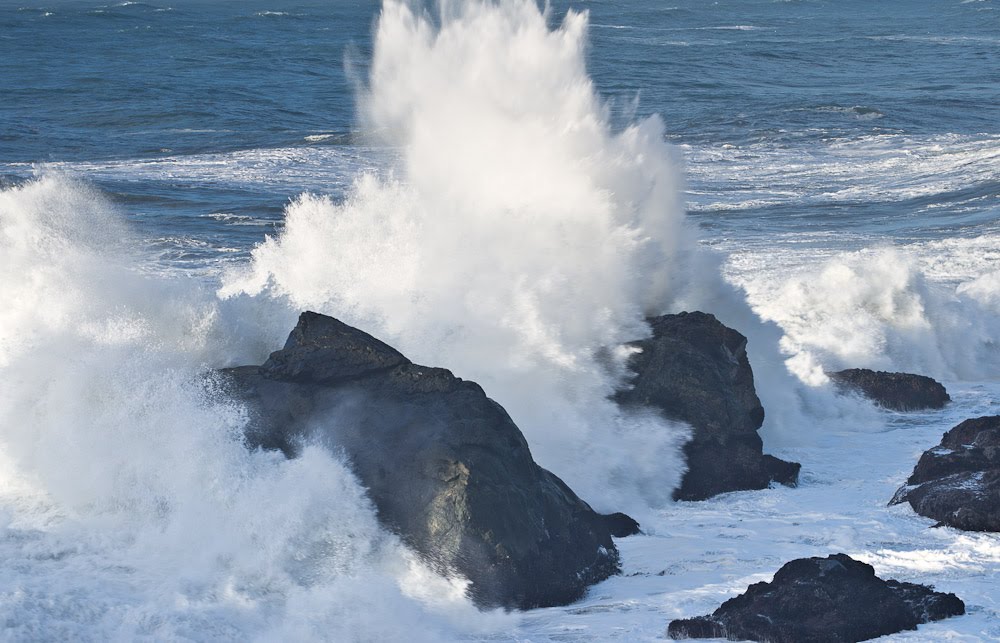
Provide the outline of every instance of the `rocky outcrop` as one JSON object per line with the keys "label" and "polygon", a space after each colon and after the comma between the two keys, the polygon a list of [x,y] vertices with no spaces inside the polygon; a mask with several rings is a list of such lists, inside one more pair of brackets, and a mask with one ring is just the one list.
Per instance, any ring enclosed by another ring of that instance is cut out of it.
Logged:
{"label": "rocky outcrop", "polygon": [[930,377],[915,374],[874,371],[867,369],[849,369],[827,374],[842,391],[859,393],[887,409],[899,411],[914,411],[941,408],[951,400],[945,387]]}
{"label": "rocky outcrop", "polygon": [[767,488],[771,482],[796,485],[800,465],[763,454],[763,444],[758,432],[764,418],[764,410],[755,391],[752,371],[746,352],[746,337],[725,326],[709,313],[693,312],[651,318],[652,337],[629,344],[641,350],[630,358],[629,365],[634,375],[628,388],[617,393],[615,398],[622,406],[653,407],[670,419],[686,422],[694,428],[693,437],[684,447],[688,470],[674,496],[681,500],[700,500],[728,491]]}
{"label": "rocky outcrop", "polygon": [[720,638],[734,640],[766,641],[770,643],[830,643],[862,641],[906,630],[915,630],[919,624],[964,614],[964,603],[953,594],[938,593],[923,585],[878,579],[871,566],[840,553],[824,558],[798,559],[785,564],[775,575],[771,583],[762,582],[751,585],[744,594],[726,601],[712,615],[670,622],[667,634],[674,639],[697,638]]}
{"label": "rocky outcrop", "polygon": [[610,535],[639,528],[625,515],[602,516],[596,513],[556,476],[536,465],[524,437],[501,406],[487,397],[477,384],[457,378],[447,370],[416,365],[390,346],[333,318],[306,311],[282,348],[261,365],[225,369],[223,379],[231,394],[246,402],[252,417],[246,436],[249,446],[277,449],[294,458],[304,442],[318,443],[345,455],[376,506],[380,523],[396,533],[439,572],[460,574],[471,581],[470,596],[481,606],[525,608],[565,604],[581,597],[588,586],[619,572],[619,556]]}
{"label": "rocky outcrop", "polygon": [[914,511],[921,515],[959,529],[974,531],[1000,531],[1000,416],[988,416],[964,421],[944,434],[940,445],[923,453],[907,483],[897,491],[890,504],[909,502]]}

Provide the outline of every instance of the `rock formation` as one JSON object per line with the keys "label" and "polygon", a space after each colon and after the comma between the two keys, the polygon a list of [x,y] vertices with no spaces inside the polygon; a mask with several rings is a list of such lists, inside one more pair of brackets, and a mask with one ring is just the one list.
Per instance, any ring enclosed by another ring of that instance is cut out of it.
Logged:
{"label": "rock formation", "polygon": [[556,476],[535,464],[524,437],[501,406],[487,397],[478,384],[455,377],[447,370],[416,365],[390,346],[333,318],[306,311],[284,345],[263,364],[223,370],[230,393],[246,402],[252,417],[246,436],[249,446],[278,449],[293,458],[305,442],[317,443],[344,454],[376,506],[380,523],[397,534],[439,572],[458,573],[471,581],[469,592],[478,605],[524,609],[568,603],[581,597],[588,586],[619,572],[619,556],[610,534],[637,531],[638,525],[622,513],[607,517],[596,513]]}
{"label": "rock formation", "polygon": [[897,491],[890,504],[897,504],[907,501],[918,514],[959,529],[975,531],[1000,531],[1000,416],[988,416],[964,421],[944,434],[940,445],[923,453],[907,483]]}
{"label": "rock formation", "polygon": [[709,313],[692,312],[651,318],[652,337],[629,344],[641,350],[630,358],[629,365],[634,374],[629,387],[615,396],[621,406],[655,407],[668,418],[685,422],[694,427],[693,437],[684,447],[688,470],[674,496],[682,500],[701,500],[723,492],[767,488],[771,482],[796,485],[800,465],[763,454],[763,443],[757,432],[764,420],[764,410],[755,391],[752,371],[746,352],[746,337],[725,326]]}
{"label": "rock formation", "polygon": [[775,575],[772,582],[755,583],[743,594],[724,602],[712,615],[674,621],[669,624],[668,634],[672,639],[701,638],[762,641],[772,643],[833,643],[862,641],[906,630],[915,630],[919,624],[964,614],[964,603],[953,594],[938,593],[923,585],[878,579],[871,566],[840,553],[828,557],[798,559],[785,564]]}
{"label": "rock formation", "polygon": [[866,369],[848,369],[827,374],[841,390],[859,393],[887,409],[899,411],[913,411],[929,409],[939,409],[949,402],[950,398],[944,386],[929,377],[914,374],[885,372]]}

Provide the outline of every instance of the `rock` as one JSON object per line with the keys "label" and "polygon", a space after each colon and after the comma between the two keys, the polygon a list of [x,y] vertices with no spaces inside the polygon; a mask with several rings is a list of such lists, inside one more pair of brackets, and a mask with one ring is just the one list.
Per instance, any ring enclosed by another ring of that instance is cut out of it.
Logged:
{"label": "rock", "polygon": [[612,514],[603,516],[606,525],[611,535],[617,538],[622,538],[641,533],[640,527],[639,523],[629,516],[623,513],[617,512]]}
{"label": "rock", "polygon": [[1000,416],[987,416],[964,421],[944,434],[940,445],[923,453],[907,483],[897,491],[890,505],[906,502],[919,514],[955,528],[972,531],[1000,531]]}
{"label": "rock", "polygon": [[502,407],[488,397],[476,383],[459,379],[446,370],[415,365],[390,346],[333,318],[306,311],[284,345],[262,365],[224,369],[223,381],[232,395],[246,402],[252,418],[245,437],[249,446],[280,450],[293,458],[307,441],[344,454],[375,504],[380,522],[398,535],[440,573],[459,573],[470,581],[469,595],[482,607],[527,608],[566,604],[582,597],[588,586],[619,572],[619,555],[610,535],[631,519],[598,515],[561,480],[535,463],[524,437]]}
{"label": "rock", "polygon": [[689,423],[694,429],[692,438],[684,447],[688,470],[673,497],[682,500],[700,500],[729,491],[767,488],[771,482],[796,485],[800,465],[762,454],[763,443],[757,432],[764,420],[764,410],[755,391],[752,371],[746,353],[746,337],[725,326],[709,313],[692,312],[656,317],[648,320],[653,333],[651,338],[628,344],[642,350],[630,357],[629,366],[634,375],[628,388],[617,393],[614,399],[624,406],[656,408],[668,418]]}
{"label": "rock", "polygon": [[798,559],[785,564],[775,575],[771,583],[755,583],[743,594],[724,602],[712,615],[673,621],[668,625],[668,636],[673,639],[696,638],[720,638],[734,640],[768,641],[772,643],[847,642],[862,641],[897,632],[916,629],[919,624],[964,614],[964,603],[954,595],[936,592],[927,586],[879,579],[871,566],[840,553],[828,557]]}
{"label": "rock", "polygon": [[939,409],[949,402],[950,398],[944,386],[929,377],[914,374],[885,372],[866,369],[848,369],[827,374],[841,390],[859,393],[887,409],[899,411],[915,411],[929,409]]}

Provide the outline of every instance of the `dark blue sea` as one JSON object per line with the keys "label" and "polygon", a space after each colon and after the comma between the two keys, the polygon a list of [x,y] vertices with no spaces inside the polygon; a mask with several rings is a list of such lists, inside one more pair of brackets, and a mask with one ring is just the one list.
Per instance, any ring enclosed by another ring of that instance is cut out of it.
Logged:
{"label": "dark blue sea", "polygon": [[[552,2],[548,21],[555,27],[568,8],[590,11],[588,69],[617,126],[656,112],[664,117],[667,140],[685,150],[691,204],[703,226],[733,229],[841,231],[847,228],[888,235],[966,234],[997,219],[997,132],[1000,121],[1000,12],[994,2],[878,2],[761,1],[661,2]],[[365,77],[379,3],[338,1],[307,3],[236,1],[101,4],[75,1],[46,3],[4,3],[0,14],[0,171],[12,182],[49,167],[75,174],[110,194],[151,235],[178,238],[173,252],[215,261],[213,250],[239,250],[239,257],[270,228],[247,229],[246,220],[279,226],[286,200],[306,189],[339,194],[371,155],[359,140],[354,89]]]}
{"label": "dark blue sea", "polygon": [[[923,519],[883,506],[921,452],[963,417],[1000,412],[1000,4],[995,0],[553,0],[329,1],[231,0],[137,2],[0,0],[0,639],[19,640],[660,640],[669,619],[706,613],[792,556],[847,552],[899,577],[961,593],[970,615],[891,640],[986,641],[1000,637],[1000,596],[990,580],[1000,571],[1000,544],[993,535],[931,532]],[[463,579],[433,574],[397,537],[382,530],[347,461],[316,446],[293,463],[241,447],[246,411],[206,388],[204,374],[217,367],[259,362],[278,347],[303,308],[335,315],[390,342],[419,363],[444,366],[481,383],[522,428],[536,458],[602,511],[627,509],[648,524],[647,534],[622,547],[626,574],[597,587],[582,604],[521,615],[479,612],[464,597]],[[682,468],[679,428],[623,415],[606,397],[617,384],[597,354],[645,333],[645,315],[704,309],[745,333],[767,419],[762,433],[768,451],[804,462],[801,488],[739,493],[689,507],[668,499]],[[901,417],[834,394],[825,372],[849,366],[918,372],[946,381],[955,401],[946,417]]]}

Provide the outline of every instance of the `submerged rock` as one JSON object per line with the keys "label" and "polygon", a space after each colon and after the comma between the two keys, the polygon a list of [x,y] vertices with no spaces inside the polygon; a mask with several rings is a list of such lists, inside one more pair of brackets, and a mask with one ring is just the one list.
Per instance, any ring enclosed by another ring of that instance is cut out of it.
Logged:
{"label": "submerged rock", "polygon": [[757,432],[764,420],[764,410],[755,391],[752,371],[746,352],[746,337],[725,326],[709,313],[693,312],[651,318],[652,337],[629,344],[641,350],[630,358],[629,365],[634,374],[630,388],[618,392],[615,399],[624,406],[654,407],[669,418],[689,423],[695,429],[692,438],[684,447],[688,470],[674,496],[682,500],[701,500],[724,492],[767,488],[771,482],[796,485],[800,465],[763,454],[763,443]]}
{"label": "submerged rock", "polygon": [[734,640],[766,641],[770,643],[829,643],[862,641],[906,630],[915,630],[919,624],[964,614],[964,603],[953,594],[939,593],[924,585],[878,579],[871,566],[840,553],[824,558],[815,557],[795,560],[784,565],[775,575],[771,583],[764,582],[752,584],[744,594],[726,601],[712,615],[673,621],[668,625],[668,635],[674,639],[697,638],[720,638]]}
{"label": "submerged rock", "polygon": [[964,421],[944,434],[940,445],[923,453],[907,483],[897,491],[890,505],[908,502],[918,514],[959,529],[974,531],[1000,531],[1000,416],[987,416]]}
{"label": "submerged rock", "polygon": [[447,370],[416,365],[388,345],[331,317],[305,312],[282,349],[273,353],[263,365],[224,369],[231,394],[247,402],[252,418],[246,436],[249,446],[280,450],[293,458],[304,442],[317,443],[344,454],[377,508],[379,520],[441,573],[457,573],[471,581],[469,594],[479,605],[524,608],[565,604],[581,597],[588,586],[619,572],[619,556],[610,535],[628,518],[598,515],[556,476],[535,464],[524,437],[502,407],[488,397],[476,383],[459,379]]}
{"label": "submerged rock", "polygon": [[887,409],[899,411],[913,411],[929,409],[939,409],[949,402],[950,398],[944,386],[930,377],[915,374],[875,371],[868,369],[848,369],[827,374],[840,389],[859,393]]}

